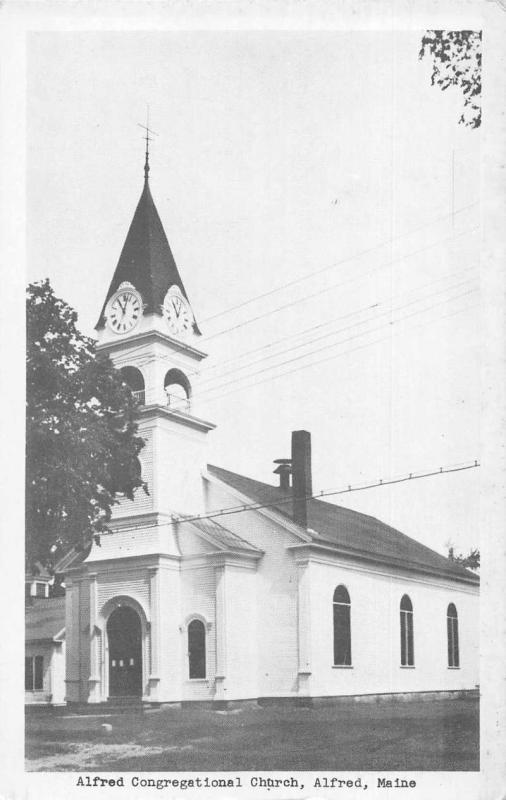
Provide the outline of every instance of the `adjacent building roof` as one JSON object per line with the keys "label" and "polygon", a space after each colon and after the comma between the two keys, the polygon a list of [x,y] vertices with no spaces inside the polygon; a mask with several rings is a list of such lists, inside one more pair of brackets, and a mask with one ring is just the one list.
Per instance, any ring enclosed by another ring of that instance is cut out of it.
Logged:
{"label": "adjacent building roof", "polygon": [[[187,300],[188,298],[159,216],[152,197],[147,177],[146,177],[143,190],[134,215],[96,327],[98,329],[105,325],[104,311],[108,301],[123,281],[130,283],[140,292],[145,305],[144,313],[153,313],[161,314],[161,307],[167,291],[173,285],[177,285]],[[195,323],[195,332],[200,333]]]}
{"label": "adjacent building roof", "polygon": [[[375,518],[328,502],[310,498],[308,502],[308,531],[314,543],[333,547],[341,553],[411,570],[419,571],[466,582],[479,583],[479,577],[460,565]],[[292,508],[291,493],[261,482],[215,466],[208,465],[208,472],[254,502],[270,504],[285,517],[292,520]]]}
{"label": "adjacent building roof", "polygon": [[32,604],[26,607],[25,612],[25,635],[26,641],[49,641],[62,634],[65,624],[65,596],[49,599],[35,599]]}

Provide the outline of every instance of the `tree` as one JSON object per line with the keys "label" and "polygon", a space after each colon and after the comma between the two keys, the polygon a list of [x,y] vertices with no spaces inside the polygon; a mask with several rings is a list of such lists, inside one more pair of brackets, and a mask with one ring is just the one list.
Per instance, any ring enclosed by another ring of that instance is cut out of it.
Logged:
{"label": "tree", "polygon": [[480,551],[476,548],[472,548],[466,557],[463,554],[455,555],[454,548],[451,544],[448,549],[448,558],[453,561],[469,569],[476,571],[480,569]]}
{"label": "tree", "polygon": [[37,563],[51,569],[58,558],[72,547],[82,549],[90,546],[94,537],[107,528],[113,506],[120,492],[132,500],[138,487],[147,488],[141,477],[138,455],[144,443],[137,433],[138,405],[108,356],[96,352],[94,340],[82,335],[76,327],[77,314],[68,304],[56,297],[47,279],[30,285],[27,291],[27,416],[26,439],[26,550],[27,568],[33,570]]}
{"label": "tree", "polygon": [[431,85],[437,84],[444,91],[450,86],[456,86],[461,88],[464,98],[464,110],[458,122],[476,129],[481,123],[481,42],[482,36],[481,31],[458,31],[428,30],[423,38],[419,55],[420,60],[427,56],[432,58],[432,64]]}

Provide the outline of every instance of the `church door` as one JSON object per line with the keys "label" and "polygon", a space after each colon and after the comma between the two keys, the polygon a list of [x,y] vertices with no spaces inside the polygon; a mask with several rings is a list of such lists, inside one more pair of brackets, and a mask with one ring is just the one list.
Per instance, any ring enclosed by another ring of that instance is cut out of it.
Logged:
{"label": "church door", "polygon": [[121,606],[112,612],[107,623],[107,628],[109,655],[109,696],[142,696],[142,637],[141,622],[138,613],[128,606]]}

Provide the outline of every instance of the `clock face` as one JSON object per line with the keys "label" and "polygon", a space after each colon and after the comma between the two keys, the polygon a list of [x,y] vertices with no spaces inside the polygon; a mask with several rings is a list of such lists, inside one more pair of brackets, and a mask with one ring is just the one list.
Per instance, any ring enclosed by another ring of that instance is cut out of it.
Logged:
{"label": "clock face", "polygon": [[141,302],[137,294],[129,290],[125,290],[116,295],[110,304],[108,315],[108,323],[112,331],[116,333],[121,334],[128,332],[136,325],[141,314]]}
{"label": "clock face", "polygon": [[163,313],[168,325],[169,329],[172,334],[186,334],[190,332],[192,324],[192,314],[188,304],[182,296],[177,293],[169,292],[165,298],[163,306]]}

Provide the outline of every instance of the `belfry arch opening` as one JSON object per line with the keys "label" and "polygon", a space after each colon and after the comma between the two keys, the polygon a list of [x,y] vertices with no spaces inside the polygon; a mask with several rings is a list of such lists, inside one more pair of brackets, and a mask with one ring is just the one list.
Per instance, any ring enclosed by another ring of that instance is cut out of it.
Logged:
{"label": "belfry arch opening", "polygon": [[172,368],[166,373],[164,381],[164,389],[168,406],[175,410],[186,412],[190,411],[191,386],[189,381],[185,374],[180,369]]}
{"label": "belfry arch opening", "polygon": [[123,382],[128,385],[134,397],[140,404],[144,404],[145,400],[145,385],[143,376],[141,372],[138,368],[131,366],[127,366],[120,369],[120,372]]}
{"label": "belfry arch opening", "polygon": [[142,627],[139,615],[131,606],[123,605],[115,609],[111,614],[107,622],[109,681],[109,697],[130,696],[142,696]]}

